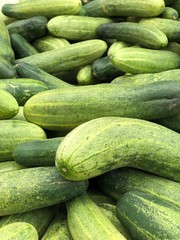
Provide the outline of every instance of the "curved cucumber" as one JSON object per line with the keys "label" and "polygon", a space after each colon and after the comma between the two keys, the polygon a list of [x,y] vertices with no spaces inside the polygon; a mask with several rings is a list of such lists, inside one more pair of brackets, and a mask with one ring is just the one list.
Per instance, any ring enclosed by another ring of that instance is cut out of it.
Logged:
{"label": "curved cucumber", "polygon": [[102,118],[97,118],[80,125],[64,137],[64,139],[59,146],[56,153],[56,166],[63,176],[69,179],[75,180],[88,179],[97,176],[114,169],[127,166],[145,170],[152,173],[180,182],[180,165],[179,167],[180,154],[179,150],[180,146],[180,135],[177,133],[169,129],[154,123],[138,119],[113,117],[104,117]]}

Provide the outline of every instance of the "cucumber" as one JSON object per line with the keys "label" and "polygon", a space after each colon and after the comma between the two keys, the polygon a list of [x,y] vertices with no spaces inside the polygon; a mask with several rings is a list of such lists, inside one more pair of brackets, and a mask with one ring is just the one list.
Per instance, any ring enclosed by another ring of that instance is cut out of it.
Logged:
{"label": "cucumber", "polygon": [[128,47],[130,48],[123,48],[119,51],[110,56],[111,61],[115,68],[127,73],[137,74],[140,73],[153,73],[165,71],[173,69],[177,69],[180,68],[180,60],[179,55],[173,52],[164,50],[154,50],[150,49],[133,47]]}
{"label": "cucumber", "polygon": [[108,18],[103,18],[84,16],[72,16],[68,15],[70,16],[58,16],[54,18],[53,18],[48,22],[47,27],[49,31],[53,36],[60,37],[70,40],[80,41],[99,38],[98,37],[96,33],[96,29],[102,24],[108,23],[112,22],[112,20]]}
{"label": "cucumber", "polygon": [[12,34],[11,35],[11,41],[13,49],[15,53],[16,59],[21,58],[32,55],[37,54],[38,52],[26,39],[19,34],[18,33],[14,33]]}
{"label": "cucumber", "polygon": [[173,117],[161,119],[160,119],[156,122],[158,123],[175,131],[179,133],[180,133],[180,113],[178,114]]}
{"label": "cucumber", "polygon": [[52,207],[40,208],[35,210],[29,211],[23,213],[13,214],[5,216],[0,219],[0,228],[9,224],[17,222],[26,222],[33,225],[36,229],[40,238],[42,237],[49,225],[55,216],[57,211],[57,206],[50,206]]}
{"label": "cucumber", "polygon": [[29,18],[35,16],[44,16],[48,18],[51,18],[60,15],[73,15],[77,13],[80,9],[82,5],[81,1],[79,0],[67,0],[69,1],[64,0],[58,1],[60,0],[46,0],[46,3],[44,3],[44,0],[38,0],[34,1],[25,1],[19,2],[15,4],[4,4],[2,8],[2,11],[5,15],[19,19]]}
{"label": "cucumber", "polygon": [[107,56],[113,55],[112,54],[117,52],[115,51],[119,51],[121,48],[128,47],[132,44],[122,41],[115,41],[115,42],[111,44],[109,48],[108,47]]}
{"label": "cucumber", "polygon": [[1,228],[0,229],[0,239],[3,240],[22,240],[26,239],[31,240],[38,240],[38,235],[37,231],[31,224],[24,222],[16,222],[18,223],[13,223],[5,226]]}
{"label": "cucumber", "polygon": [[54,73],[62,71],[71,70],[75,68],[84,66],[89,64],[103,55],[107,49],[107,45],[105,41],[97,39],[91,39],[93,40],[80,41],[82,42],[75,43],[69,46],[62,50],[63,49],[56,50],[56,49],[46,52],[38,53],[38,54],[26,57],[25,58],[16,60],[15,63],[19,63],[23,62],[31,64],[34,66],[38,67],[45,71],[49,73]]}
{"label": "cucumber", "polygon": [[129,1],[123,0],[95,0],[90,2],[89,2],[83,6],[86,8],[88,16],[101,17],[109,17],[120,16],[124,17],[128,16],[147,17],[152,17],[157,16],[162,13],[165,7],[165,4],[163,0],[149,0],[145,1],[141,0],[137,1],[133,0],[127,0]]}
{"label": "cucumber", "polygon": [[174,8],[170,7],[165,7],[165,9],[164,10],[160,16],[161,17],[166,19],[170,19],[177,20],[179,18],[179,14],[178,13]]}
{"label": "cucumber", "polygon": [[51,50],[56,49],[63,48],[70,45],[70,44],[66,39],[54,37],[50,35],[49,35],[42,37],[38,39],[37,39],[32,43],[35,48],[40,52],[48,51]]}
{"label": "cucumber", "polygon": [[13,171],[25,168],[26,167],[22,165],[17,163],[14,161],[7,161],[5,162],[0,162],[0,174],[4,173],[5,172]]}
{"label": "cucumber", "polygon": [[0,56],[4,57],[6,59],[11,62],[15,58],[13,50],[11,44],[9,33],[7,27],[3,21],[3,20],[0,19],[0,32],[1,30],[0,39],[0,45],[1,43],[0,52]]}
{"label": "cucumber", "polygon": [[10,119],[18,120],[27,121],[24,115],[23,110],[23,106],[19,106],[19,109],[16,115],[12,118]]}
{"label": "cucumber", "polygon": [[78,71],[77,76],[77,81],[78,85],[82,86],[85,85],[89,85],[98,83],[99,81],[95,79],[92,73],[92,67],[91,65],[87,65],[83,67]]}
{"label": "cucumber", "polygon": [[144,170],[175,181],[180,182],[180,168],[179,163],[180,155],[179,151],[180,145],[180,135],[173,131],[160,125],[148,121],[131,118],[109,117],[102,117],[87,122],[79,126],[66,135],[57,150],[55,163],[58,170],[66,179],[77,180],[88,179],[118,168],[127,166]]}
{"label": "cucumber", "polygon": [[118,40],[125,41],[136,44],[138,44],[144,47],[154,49],[159,49],[164,47],[168,45],[168,40],[166,36],[162,31],[157,28],[153,26],[149,27],[148,25],[147,27],[139,24],[140,23],[126,22],[121,22],[119,23],[108,23],[100,25],[97,29],[97,33],[100,38],[108,38],[113,39],[113,38]]}
{"label": "cucumber", "polygon": [[[0,88],[0,120],[5,119],[9,119],[16,115],[18,111],[19,107],[19,106],[15,98],[8,92],[4,90],[1,90]],[[1,83],[2,79],[0,82]]]}
{"label": "cucumber", "polygon": [[178,0],[174,1],[174,3],[170,6],[173,8],[176,10],[177,10],[177,11],[180,15],[180,0]]}
{"label": "cucumber", "polygon": [[14,120],[8,119],[10,120],[0,120],[0,162],[4,161],[13,160],[12,154],[16,146],[21,143],[29,140],[46,139],[46,135],[43,129],[36,125],[31,123],[19,120]]}
{"label": "cucumber", "polygon": [[86,190],[88,185],[88,181],[70,181],[63,178],[59,173],[56,168],[52,166],[53,167],[39,167],[23,169],[15,171],[5,173],[1,174],[0,179],[0,183],[1,187],[0,192],[0,216],[3,216],[12,214],[25,212],[37,209],[54,205],[59,203],[64,202],[80,194]]}
{"label": "cucumber", "polygon": [[151,174],[147,172],[141,170],[130,168],[122,168],[120,169],[114,170],[107,173],[103,175],[98,178],[98,183],[101,189],[107,194],[117,200],[119,200],[124,193],[127,192],[134,191],[138,191],[148,193],[157,197],[160,197],[169,202],[180,207],[180,200],[179,183],[170,180],[156,175]]}
{"label": "cucumber", "polygon": [[48,20],[46,17],[42,16],[35,16],[35,17],[19,20],[18,20],[7,25],[8,30],[10,34],[17,33],[21,35],[23,37],[28,41],[31,42],[38,38],[43,36],[47,34],[47,24]]}
{"label": "cucumber", "polygon": [[112,235],[114,240],[118,239],[119,240],[124,240],[126,239],[114,226],[102,211],[90,198],[86,193],[85,193],[67,202],[67,204],[68,222],[70,231],[72,236],[74,240],[85,240],[83,239],[89,240],[93,240],[91,239],[98,240],[104,239],[108,240],[112,239]]}
{"label": "cucumber", "polygon": [[[29,78],[16,78],[11,79],[2,79],[0,82],[0,89],[4,90],[11,94],[16,100],[20,106],[23,106],[27,100],[31,98],[31,97],[39,92],[43,91],[48,90],[48,86],[44,83],[38,80],[33,79]],[[17,114],[17,111],[16,112]]]}
{"label": "cucumber", "polygon": [[[115,204],[116,202],[115,200],[103,192],[102,192],[100,188],[96,189],[91,189],[92,179],[90,180],[89,183],[89,187],[87,192],[89,197],[94,201],[92,202],[95,202],[98,206],[102,204]],[[96,179],[94,179],[92,180],[95,180],[95,184],[93,185],[97,185]]]}
{"label": "cucumber", "polygon": [[155,18],[144,18],[140,19],[139,24],[145,26],[149,27],[153,26],[157,28],[163,32],[164,32],[167,37],[169,41],[179,41],[180,39],[180,22],[176,20],[176,21],[172,19],[168,19],[157,17]]}
{"label": "cucumber", "polygon": [[139,192],[133,191],[124,194],[118,202],[117,205],[117,215],[120,220],[129,231],[134,240],[161,239],[171,239],[178,240],[180,233],[179,224],[180,220],[179,209],[178,207],[163,200],[155,197],[150,194]]}
{"label": "cucumber", "polygon": [[0,56],[0,79],[11,78],[13,78],[17,76],[15,68],[8,60],[3,57]]}
{"label": "cucumber", "polygon": [[41,81],[47,85],[49,89],[54,89],[68,87],[73,87],[72,85],[67,83],[56,77],[50,74],[49,74],[45,71],[44,71],[37,67],[27,63],[23,62],[16,64],[16,69],[18,73],[19,76],[23,78],[29,78],[36,79]]}
{"label": "cucumber", "polygon": [[1,8],[0,10],[0,18],[5,24],[6,25],[7,25],[17,20],[17,19],[6,16],[3,14]]}
{"label": "cucumber", "polygon": [[24,114],[27,120],[40,126],[45,129],[50,130],[69,131],[81,124],[94,118],[110,116],[124,117],[139,118],[149,120],[153,120],[173,116],[179,113],[179,103],[180,82],[171,80],[162,82],[161,81],[149,83],[139,86],[135,84],[131,86],[123,86],[115,84],[108,84],[108,83],[62,89],[56,89],[44,91],[33,96],[24,104]]}
{"label": "cucumber", "polygon": [[176,53],[180,55],[180,43],[174,42],[169,42],[166,49],[169,51],[175,52]]}
{"label": "cucumber", "polygon": [[64,137],[59,137],[50,139],[42,140],[33,140],[25,142],[22,143],[17,145],[13,152],[13,157],[16,162],[25,166],[31,167],[32,166],[54,166],[55,164],[55,157],[56,151],[59,145],[63,138]]}

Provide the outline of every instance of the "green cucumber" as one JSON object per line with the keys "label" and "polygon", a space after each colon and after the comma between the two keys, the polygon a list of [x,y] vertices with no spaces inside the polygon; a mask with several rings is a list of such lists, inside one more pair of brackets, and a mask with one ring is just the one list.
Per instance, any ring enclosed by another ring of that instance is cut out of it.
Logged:
{"label": "green cucumber", "polygon": [[137,1],[133,0],[120,0],[122,1],[116,0],[96,0],[89,2],[83,6],[86,8],[88,16],[103,17],[107,17],[112,16],[110,17],[116,16],[120,16],[124,17],[127,16],[148,17],[152,17],[157,16],[162,13],[165,7],[165,4],[163,0],[151,0],[145,1],[141,0]]}
{"label": "green cucumber", "polygon": [[[9,119],[13,117],[17,114],[19,107],[19,106],[15,98],[8,92],[4,90],[0,89],[0,120],[5,119]],[[3,80],[0,80],[0,84],[1,82]]]}
{"label": "green cucumber", "polygon": [[36,229],[35,228],[35,227],[28,223],[24,222],[16,222],[18,223],[13,223],[5,226],[1,228],[0,229],[0,239],[3,240],[22,240],[26,239],[31,240],[38,240],[38,234]]}
{"label": "green cucumber", "polygon": [[164,10],[160,16],[161,17],[166,19],[170,19],[177,20],[179,18],[179,14],[178,13],[174,8],[170,7],[165,7],[165,9]]}
{"label": "green cucumber", "polygon": [[15,78],[11,79],[1,79],[0,82],[0,89],[4,90],[11,94],[16,100],[20,106],[23,106],[27,100],[31,98],[31,97],[39,92],[43,91],[48,90],[48,86],[44,83],[38,80],[33,79],[29,78]]}
{"label": "green cucumber", "polygon": [[123,224],[129,231],[131,235],[134,240],[140,240],[154,239],[158,240],[165,239],[171,239],[178,240],[180,235],[179,223],[180,221],[180,216],[179,212],[180,208],[163,200],[149,194],[141,192],[132,191],[124,194],[118,202],[116,211],[118,217]]}
{"label": "green cucumber", "polygon": [[9,33],[7,27],[4,22],[0,19],[0,32],[1,30],[0,39],[0,45],[1,43],[0,52],[0,56],[2,56],[6,59],[11,62],[15,58],[13,50],[11,44]]}
{"label": "green cucumber", "polygon": [[114,226],[102,211],[90,198],[86,193],[85,193],[67,202],[67,204],[68,222],[70,231],[72,236],[74,240],[85,240],[83,239],[90,240],[101,240],[105,239],[108,240],[112,239],[112,235],[114,240],[118,239],[119,240],[124,240],[126,239]]}
{"label": "green cucumber", "polygon": [[6,161],[4,162],[0,162],[0,174],[4,173],[5,172],[13,171],[25,168],[26,167],[22,165],[17,163],[14,161]]}
{"label": "green cucumber", "polygon": [[162,31],[157,28],[153,26],[149,27],[150,26],[144,26],[138,23],[128,22],[121,22],[119,23],[108,23],[100,25],[97,29],[97,33],[99,37],[103,38],[118,39],[116,40],[126,41],[131,43],[138,44],[147,48],[155,49],[159,49],[164,47],[168,45],[168,40],[166,36]]}
{"label": "green cucumber", "polygon": [[120,70],[127,73],[137,74],[140,73],[153,73],[160,72],[173,69],[177,69],[180,68],[180,59],[179,55],[173,52],[164,50],[154,50],[150,49],[133,47],[128,47],[130,48],[123,48],[119,51],[110,56],[111,61],[114,66],[115,67]]}
{"label": "green cucumber", "polygon": [[17,113],[12,119],[17,120],[27,121],[24,115],[23,110],[23,106],[19,106],[19,109]]}
{"label": "green cucumber", "polygon": [[9,17],[3,14],[1,8],[0,10],[0,18],[5,24],[6,25],[7,25],[17,20],[17,19]]}
{"label": "green cucumber", "polygon": [[23,37],[28,41],[31,42],[34,40],[47,34],[47,23],[48,21],[46,17],[42,16],[35,16],[35,17],[19,20],[18,20],[7,25],[7,27],[9,31],[10,34],[17,33],[21,35]]}
{"label": "green cucumber", "polygon": [[166,48],[168,50],[176,53],[180,55],[180,43],[174,42],[169,42]]}
{"label": "green cucumber", "polygon": [[80,0],[67,0],[69,1],[64,0],[58,1],[60,0],[46,0],[46,3],[44,3],[44,0],[38,0],[34,1],[22,1],[15,4],[4,4],[2,8],[2,11],[5,15],[19,19],[29,18],[35,16],[44,16],[48,18],[52,18],[52,17],[64,14],[65,15],[73,15],[77,13],[80,9],[82,5]]}
{"label": "green cucumber", "polygon": [[[100,188],[96,189],[91,189],[91,185],[93,184],[92,181],[93,180],[89,181],[89,187],[87,192],[89,197],[98,205],[105,204],[114,204],[116,203],[113,198],[112,198],[103,192],[102,192]],[[96,184],[96,178],[95,180],[95,186]]]}
{"label": "green cucumber", "polygon": [[133,191],[137,191],[149,193],[152,195],[163,198],[164,200],[169,202],[180,207],[180,200],[179,183],[170,180],[156,175],[151,174],[147,172],[141,170],[130,168],[123,168],[115,170],[114,170],[107,173],[103,175],[98,178],[98,183],[101,189],[107,194],[117,200],[119,200],[124,193],[126,192]]}
{"label": "green cucumber", "polygon": [[167,37],[169,41],[179,41],[180,39],[180,22],[176,20],[171,19],[167,19],[158,17],[154,18],[144,18],[140,19],[139,24],[142,24],[140,25],[149,27],[153,26],[157,28],[163,32],[164,32]]}
{"label": "green cucumber", "polygon": [[132,44],[122,41],[115,41],[115,42],[111,44],[109,48],[108,47],[107,56],[113,55],[111,54],[116,53],[116,51],[118,51],[123,48],[126,47],[128,47]]}
{"label": "green cucumber", "polygon": [[8,60],[3,57],[0,56],[0,79],[11,78],[13,78],[17,76],[17,74],[15,68]]}
{"label": "green cucumber", "polygon": [[11,43],[17,59],[20,58],[21,58],[32,55],[37,54],[38,52],[26,39],[19,34],[18,33],[15,33],[11,34]]}
{"label": "green cucumber", "polygon": [[44,71],[37,67],[27,63],[23,62],[16,64],[16,69],[20,77],[25,78],[29,78],[36,79],[41,81],[47,85],[49,89],[54,89],[68,87],[73,87],[73,86],[54,76],[50,74],[49,74],[45,71]]}
{"label": "green cucumber", "polygon": [[13,160],[12,154],[13,152],[15,147],[19,144],[26,141],[31,140],[46,139],[46,135],[43,129],[36,125],[31,123],[19,120],[14,120],[8,119],[10,120],[0,120],[0,162],[4,161]]}
{"label": "green cucumber", "polygon": [[84,16],[80,16],[74,15],[76,16],[72,16],[68,15],[70,16],[58,16],[54,18],[53,18],[48,22],[47,27],[49,31],[53,36],[60,37],[70,40],[82,41],[83,40],[95,39],[99,37],[98,36],[96,32],[96,29],[102,24],[108,23],[112,22],[112,20],[108,18],[103,18]]}
{"label": "green cucumber", "polygon": [[44,91],[35,95],[28,100],[24,106],[24,113],[27,120],[40,126],[45,129],[52,130],[68,131],[89,120],[100,117],[110,116],[125,117],[138,118],[150,120],[173,116],[179,113],[180,104],[179,100],[180,82],[171,80],[163,82],[159,81],[145,84],[141,86],[135,84],[131,86],[123,86],[115,84],[108,84],[108,83],[76,87],[72,88],[56,89]]}
{"label": "green cucumber", "polygon": [[40,52],[48,51],[51,50],[56,49],[63,48],[70,45],[70,44],[67,40],[63,38],[59,38],[51,36],[52,35],[48,35],[37,39],[32,43],[35,48]]}
{"label": "green cucumber", "polygon": [[13,152],[13,157],[16,162],[25,166],[31,167],[32,166],[54,166],[55,164],[55,157],[56,151],[59,145],[63,138],[64,137],[59,137],[55,138],[52,138],[44,140],[33,140],[25,142],[22,143],[17,145]]}
{"label": "green cucumber", "polygon": [[158,123],[175,131],[179,133],[180,133],[180,113],[176,115],[173,117],[160,119],[156,122]]}
{"label": "green cucumber", "polygon": [[87,65],[83,67],[78,71],[77,76],[77,81],[78,85],[82,86],[85,85],[89,85],[98,83],[99,81],[95,79],[92,73],[92,67],[91,65]]}
{"label": "green cucumber", "polygon": [[1,184],[0,192],[0,216],[3,216],[12,214],[25,212],[41,208],[50,206],[64,202],[78,195],[87,189],[88,183],[87,181],[71,181],[64,179],[54,166],[50,167],[39,167],[23,169],[15,171],[5,173],[1,174],[0,179],[0,186]]}
{"label": "green cucumber", "polygon": [[71,70],[75,68],[80,67],[87,65],[100,57],[104,54],[107,49],[107,45],[105,41],[97,39],[93,39],[91,40],[87,40],[72,44],[64,49],[58,49],[60,50],[55,49],[47,52],[38,53],[38,54],[26,57],[25,58],[16,60],[15,63],[19,63],[23,62],[31,64],[34,66],[38,67],[45,71],[49,73],[54,73],[62,71]]}
{"label": "green cucumber", "polygon": [[118,168],[127,166],[144,170],[175,181],[180,182],[180,168],[179,164],[180,156],[180,135],[173,131],[160,125],[148,121],[132,118],[108,117],[102,117],[87,122],[74,129],[68,134],[64,138],[57,150],[55,163],[57,168],[66,179],[77,180],[88,179]]}
{"label": "green cucumber", "polygon": [[52,207],[41,208],[34,210],[21,213],[13,214],[5,216],[3,216],[0,220],[0,228],[6,225],[16,222],[26,222],[33,225],[36,229],[38,232],[39,238],[41,238],[45,232],[51,222],[55,216],[57,211],[57,206],[50,206]]}

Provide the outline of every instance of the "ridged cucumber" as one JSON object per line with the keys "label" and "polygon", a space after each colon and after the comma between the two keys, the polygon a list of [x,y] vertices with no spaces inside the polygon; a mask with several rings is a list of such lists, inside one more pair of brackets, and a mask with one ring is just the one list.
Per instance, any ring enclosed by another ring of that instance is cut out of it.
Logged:
{"label": "ridged cucumber", "polygon": [[88,186],[88,181],[71,181],[64,179],[55,167],[37,167],[35,168],[29,168],[5,173],[1,174],[0,179],[0,186],[1,184],[0,193],[0,216],[3,216],[12,214],[25,212],[37,209],[54,205],[59,203],[64,202],[80,194],[86,190]]}
{"label": "ridged cucumber", "polygon": [[29,140],[46,139],[46,135],[43,129],[36,125],[31,123],[19,120],[14,120],[8,119],[10,120],[1,120],[0,123],[0,162],[3,161],[13,160],[12,155],[14,149],[17,145],[21,143]]}
{"label": "ridged cucumber", "polygon": [[179,55],[173,52],[164,50],[154,50],[150,49],[133,47],[128,47],[130,48],[123,48],[119,51],[110,56],[111,61],[114,66],[118,69],[124,72],[135,74],[142,73],[153,73],[160,72],[173,69],[179,69],[180,67],[180,59]]}
{"label": "ridged cucumber", "polygon": [[13,171],[21,169],[26,168],[26,167],[22,165],[17,163],[14,161],[7,161],[3,162],[0,162],[0,174],[4,173],[5,172]]}
{"label": "ridged cucumber", "polygon": [[91,239],[97,240],[101,240],[105,239],[108,240],[112,239],[112,235],[114,240],[118,239],[119,240],[124,240],[126,239],[114,226],[102,211],[90,198],[86,193],[83,194],[67,202],[67,204],[68,222],[70,231],[74,240],[93,240]]}
{"label": "ridged cucumber", "polygon": [[139,192],[133,191],[124,194],[118,202],[117,205],[117,215],[120,220],[129,231],[133,239],[136,240],[159,239],[157,240],[164,239],[169,239],[178,240],[180,233],[179,224],[180,220],[179,207],[173,205],[161,199],[155,197],[150,194]]}
{"label": "ridged cucumber", "polygon": [[80,125],[65,136],[58,148],[56,154],[56,166],[63,176],[69,179],[76,180],[87,179],[98,176],[111,170],[126,166],[141,169],[176,181],[180,182],[180,168],[179,164],[180,154],[179,150],[180,146],[180,135],[173,131],[160,125],[148,121],[131,118],[109,117],[105,117],[101,118],[97,118]]}
{"label": "ridged cucumber", "polygon": [[[5,119],[9,119],[13,117],[17,114],[19,107],[19,106],[15,98],[8,92],[4,90],[0,89],[0,120]],[[2,81],[4,80],[0,80],[0,84],[1,82]]]}

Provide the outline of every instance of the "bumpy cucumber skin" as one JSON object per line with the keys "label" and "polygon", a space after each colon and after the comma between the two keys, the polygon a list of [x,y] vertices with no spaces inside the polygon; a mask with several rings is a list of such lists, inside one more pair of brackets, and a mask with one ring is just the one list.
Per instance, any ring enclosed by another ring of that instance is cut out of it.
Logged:
{"label": "bumpy cucumber skin", "polygon": [[180,147],[180,138],[179,134],[169,129],[154,123],[138,119],[111,117],[101,117],[82,124],[67,134],[59,146],[56,153],[56,167],[66,179],[78,180],[87,179],[98,176],[111,170],[126,166],[140,169],[180,182],[180,170],[179,163],[180,155],[179,151]]}
{"label": "bumpy cucumber skin", "polygon": [[88,181],[79,181],[77,182],[64,179],[59,173],[55,167],[39,167],[35,168],[29,168],[5,173],[0,176],[0,182],[1,186],[0,193],[0,216],[11,215],[9,214],[20,213],[37,209],[54,205],[63,202],[72,198],[83,192],[87,189],[88,185]]}
{"label": "bumpy cucumber skin", "polygon": [[1,120],[0,123],[0,162],[3,161],[13,160],[12,155],[14,149],[17,145],[21,143],[29,140],[46,139],[46,134],[42,128],[34,124],[25,121],[8,119],[9,120]]}
{"label": "bumpy cucumber skin", "polygon": [[180,217],[179,212],[179,208],[161,199],[155,197],[150,194],[139,192],[133,191],[124,194],[118,202],[116,210],[118,217],[125,227],[127,227],[130,232],[133,239],[137,240],[142,239],[142,240],[153,239],[179,239],[180,232],[179,225]]}

